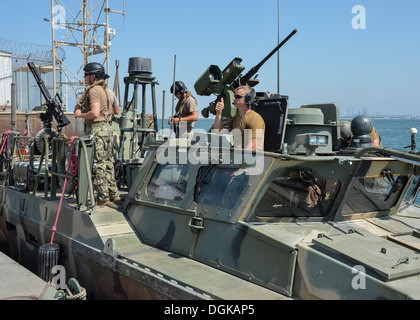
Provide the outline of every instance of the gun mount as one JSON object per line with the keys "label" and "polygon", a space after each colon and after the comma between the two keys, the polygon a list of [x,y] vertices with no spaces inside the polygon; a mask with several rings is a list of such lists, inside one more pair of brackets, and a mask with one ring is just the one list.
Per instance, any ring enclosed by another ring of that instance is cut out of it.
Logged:
{"label": "gun mount", "polygon": [[41,118],[46,128],[51,128],[52,124],[52,118],[54,117],[57,122],[57,128],[60,133],[61,128],[71,123],[66,116],[65,116],[61,98],[57,93],[54,99],[50,96],[45,84],[35,66],[33,62],[29,62],[28,66],[32,73],[42,94],[45,98],[48,109],[42,116],[41,114]]}
{"label": "gun mount", "polygon": [[203,117],[208,118],[210,113],[215,114],[215,105],[223,96],[225,106],[223,110],[222,117],[233,117],[236,113],[236,108],[233,103],[234,90],[241,85],[247,84],[252,87],[256,86],[259,82],[257,79],[252,79],[263,65],[298,31],[295,29],[279,44],[259,63],[248,71],[244,76],[240,76],[245,67],[241,65],[242,59],[237,57],[232,60],[226,68],[222,72],[218,66],[212,65],[201,75],[194,85],[194,87],[198,95],[205,96],[210,96],[212,93],[218,95],[216,100],[210,103],[209,107],[202,110]]}

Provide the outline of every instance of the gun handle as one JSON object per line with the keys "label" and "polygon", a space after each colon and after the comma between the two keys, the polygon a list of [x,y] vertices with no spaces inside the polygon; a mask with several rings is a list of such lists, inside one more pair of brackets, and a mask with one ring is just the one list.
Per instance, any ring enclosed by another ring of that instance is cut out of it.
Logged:
{"label": "gun handle", "polygon": [[59,129],[60,129],[65,126],[66,126],[70,124],[69,118],[68,120],[67,116],[63,113],[62,112],[60,116],[62,120],[61,124],[59,121],[57,127]]}
{"label": "gun handle", "polygon": [[224,100],[224,108],[222,113],[222,117],[225,117],[232,118],[236,115],[237,111],[237,108],[233,105],[234,95],[234,91],[226,89],[223,96]]}

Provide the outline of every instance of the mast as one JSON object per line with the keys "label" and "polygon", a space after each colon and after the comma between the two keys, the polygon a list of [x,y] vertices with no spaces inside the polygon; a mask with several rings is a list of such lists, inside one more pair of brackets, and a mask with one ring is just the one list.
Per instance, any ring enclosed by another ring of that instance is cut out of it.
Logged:
{"label": "mast", "polygon": [[[280,94],[280,51],[278,51],[277,54],[277,93]],[[279,0],[277,0],[277,10],[278,24],[278,28],[277,44],[281,43],[280,42],[280,15]]]}
{"label": "mast", "polygon": [[56,93],[56,55],[55,40],[55,24],[54,15],[53,4],[54,0],[51,0],[51,17],[52,37],[52,54],[53,74],[53,94],[55,97]]}
{"label": "mast", "polygon": [[[74,0],[51,0],[51,13],[53,53],[53,71],[54,95],[56,92],[56,86],[65,87],[65,90],[62,96],[64,106],[67,111],[70,99],[77,99],[79,94],[83,91],[84,87],[83,67],[94,58],[98,62],[104,65],[106,71],[109,75],[109,55],[112,37],[115,36],[115,30],[110,28],[109,17],[109,13],[118,13],[125,16],[125,0],[122,1],[123,5],[123,11],[114,11],[109,8],[109,0],[81,0],[81,7],[77,8]],[[75,67],[67,65],[57,56],[57,50],[64,47],[69,50],[76,49],[68,56],[76,57],[80,55],[80,64]],[[63,73],[63,79],[57,82],[56,75],[57,65],[60,65],[60,69]]]}

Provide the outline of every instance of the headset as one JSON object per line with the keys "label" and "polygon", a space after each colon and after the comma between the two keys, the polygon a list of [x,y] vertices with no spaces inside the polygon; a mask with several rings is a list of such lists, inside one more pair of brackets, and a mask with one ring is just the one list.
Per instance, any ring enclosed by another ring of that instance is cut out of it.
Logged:
{"label": "headset", "polygon": [[251,89],[251,92],[247,94],[246,93],[245,99],[245,103],[249,106],[251,106],[253,104],[255,97],[255,91],[252,87]]}

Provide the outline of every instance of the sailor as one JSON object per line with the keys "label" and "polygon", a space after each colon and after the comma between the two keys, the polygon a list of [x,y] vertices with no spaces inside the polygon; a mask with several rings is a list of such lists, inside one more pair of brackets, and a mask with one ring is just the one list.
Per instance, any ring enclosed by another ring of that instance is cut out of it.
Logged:
{"label": "sailor", "polygon": [[[198,113],[197,102],[185,85],[182,81],[177,81],[169,88],[172,94],[175,90],[175,95],[179,101],[178,102],[175,111],[176,113],[173,118],[171,116],[169,119],[169,125],[173,122],[174,126],[174,130],[176,133],[177,137],[184,138],[192,139],[192,131],[194,124],[198,119]],[[181,127],[180,122],[186,122],[186,132],[182,132]]]}
{"label": "sailor", "polygon": [[[337,149],[345,149],[350,146],[350,144],[353,138],[353,134],[351,130],[351,121],[342,120],[341,119],[340,124],[341,146]],[[377,146],[382,147],[381,138],[376,128],[372,126],[372,130],[370,133],[371,140],[372,146]]]}
{"label": "sailor", "polygon": [[381,138],[378,132],[374,126],[370,134],[372,142],[372,146],[377,146],[382,147],[381,140]]}
{"label": "sailor", "polygon": [[110,102],[110,105],[107,113],[110,124],[112,124],[112,119],[113,115],[118,115],[119,113],[119,102],[114,92],[108,88],[107,89],[107,94],[109,98]]}
{"label": "sailor", "polygon": [[91,135],[94,137],[95,147],[94,158],[97,164],[96,175],[92,182],[96,192],[96,205],[105,205],[112,201],[116,201],[120,200],[119,192],[115,182],[113,158],[114,153],[113,140],[113,132],[109,123],[107,114],[110,108],[110,98],[107,92],[105,81],[110,76],[105,74],[104,67],[99,63],[94,62],[86,64],[84,68],[84,75],[85,83],[89,86],[84,92],[81,98],[75,108],[75,118],[84,119],[85,131],[85,135]]}
{"label": "sailor", "polygon": [[[233,103],[239,111],[228,124],[230,131],[237,129],[239,129],[242,136],[242,141],[236,141],[241,139],[235,139],[235,147],[243,147],[243,149],[260,150],[264,150],[264,142],[265,122],[259,114],[251,109],[251,105],[254,99],[253,90],[250,86],[244,85],[237,88],[235,92]],[[222,98],[216,105],[216,115],[214,125],[215,133],[223,133],[222,112],[224,108],[224,99]],[[244,130],[251,130],[248,142],[244,139],[249,136]]]}

